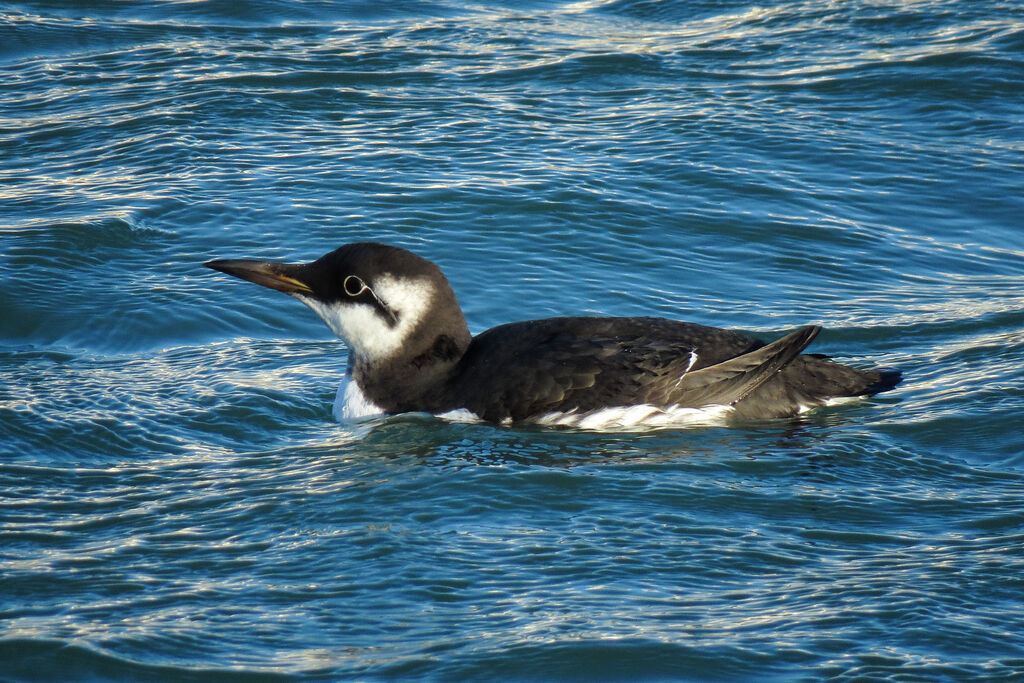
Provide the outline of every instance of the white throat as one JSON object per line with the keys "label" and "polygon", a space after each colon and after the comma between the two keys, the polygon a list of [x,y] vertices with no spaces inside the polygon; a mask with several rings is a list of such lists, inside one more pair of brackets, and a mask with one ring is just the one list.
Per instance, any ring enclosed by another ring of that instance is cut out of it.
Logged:
{"label": "white throat", "polygon": [[398,324],[391,324],[371,304],[340,302],[328,304],[300,294],[294,295],[318,314],[336,335],[344,341],[357,361],[372,363],[393,356],[403,345],[429,310],[434,294],[432,283],[426,278],[416,279],[400,278],[386,275],[377,279],[372,285],[372,289],[377,298],[397,315]]}

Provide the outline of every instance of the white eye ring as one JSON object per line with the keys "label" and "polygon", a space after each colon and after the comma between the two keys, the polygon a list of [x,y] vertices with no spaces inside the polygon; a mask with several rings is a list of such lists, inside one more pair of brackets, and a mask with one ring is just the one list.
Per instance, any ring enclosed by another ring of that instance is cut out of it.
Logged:
{"label": "white eye ring", "polygon": [[[369,289],[367,285],[358,277],[353,275],[348,275],[343,282],[343,288],[346,294],[351,297],[355,297],[358,296]],[[352,287],[352,284],[356,284],[357,288]]]}

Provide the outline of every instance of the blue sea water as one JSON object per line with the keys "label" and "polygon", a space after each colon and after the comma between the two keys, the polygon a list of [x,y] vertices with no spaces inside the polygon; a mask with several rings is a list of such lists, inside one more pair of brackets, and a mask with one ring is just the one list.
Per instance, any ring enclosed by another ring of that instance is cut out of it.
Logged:
{"label": "blue sea water", "polygon": [[[989,0],[695,1],[618,0],[394,3],[262,0],[137,3],[52,1],[0,3],[0,680],[1024,680],[1024,10],[1018,2]],[[806,323],[827,327],[812,348],[854,365],[901,367],[907,379],[894,393],[792,419],[726,427],[615,433],[460,424],[414,415],[339,425],[329,412],[347,352],[311,312],[291,299],[200,267],[216,256],[304,261],[358,239],[397,243],[439,263],[451,279],[474,333],[506,321],[558,315],[658,315],[774,336]]]}

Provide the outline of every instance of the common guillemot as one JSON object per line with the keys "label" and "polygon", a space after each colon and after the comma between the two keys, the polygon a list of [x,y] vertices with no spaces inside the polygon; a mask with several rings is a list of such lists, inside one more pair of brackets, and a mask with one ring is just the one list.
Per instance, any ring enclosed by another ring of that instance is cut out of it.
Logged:
{"label": "common guillemot", "polygon": [[437,265],[402,248],[375,243],[355,243],[341,247],[308,264],[287,264],[253,260],[212,260],[203,265],[296,297],[315,311],[349,348],[348,371],[335,399],[334,414],[339,419],[424,411],[441,417],[503,423],[523,421],[590,428],[659,426],[732,416],[742,418],[788,417],[845,398],[865,397],[894,388],[902,376],[895,370],[857,370],[803,350],[822,329],[818,326],[805,326],[771,343],[729,330],[653,317],[563,317],[503,324],[472,337],[451,285]]}

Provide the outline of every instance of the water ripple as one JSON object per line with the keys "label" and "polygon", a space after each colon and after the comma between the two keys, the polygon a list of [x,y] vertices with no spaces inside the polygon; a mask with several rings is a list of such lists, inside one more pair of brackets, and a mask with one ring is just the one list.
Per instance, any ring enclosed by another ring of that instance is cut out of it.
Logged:
{"label": "water ripple", "polygon": [[[588,678],[1012,678],[1024,670],[1020,633],[1024,474],[1019,423],[1024,327],[1020,96],[1024,17],[1014,2],[791,3],[765,8],[741,3],[626,0],[509,3],[204,2],[137,5],[90,3],[11,4],[0,16],[0,444],[0,660],[12,680],[102,679]],[[328,412],[347,354],[313,315],[294,301],[219,278],[199,265],[211,257],[309,260],[342,243],[366,238],[407,246],[438,262],[449,276],[475,332],[509,320],[568,314],[657,314],[775,336],[801,323],[827,326],[813,349],[854,364],[899,366],[907,375],[899,391],[859,404],[733,429],[665,430],[628,436],[448,423],[413,415],[338,426]]]}

